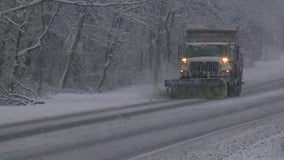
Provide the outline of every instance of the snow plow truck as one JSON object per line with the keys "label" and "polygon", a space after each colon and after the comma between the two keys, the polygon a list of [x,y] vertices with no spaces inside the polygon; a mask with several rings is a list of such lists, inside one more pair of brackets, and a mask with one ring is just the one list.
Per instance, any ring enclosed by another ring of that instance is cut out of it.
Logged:
{"label": "snow plow truck", "polygon": [[180,77],[177,79],[165,80],[165,86],[169,95],[175,98],[224,98],[236,96],[240,96],[242,89],[243,67],[243,55],[240,53],[238,36],[238,27],[224,28],[197,26],[192,26],[188,25],[185,30],[185,44],[182,50],[179,54],[179,59],[181,64],[180,69]]}

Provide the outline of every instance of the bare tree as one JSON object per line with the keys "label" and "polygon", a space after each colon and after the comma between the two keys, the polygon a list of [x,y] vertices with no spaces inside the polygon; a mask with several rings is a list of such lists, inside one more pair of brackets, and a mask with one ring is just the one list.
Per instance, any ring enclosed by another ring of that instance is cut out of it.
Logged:
{"label": "bare tree", "polygon": [[170,0],[160,0],[158,5],[160,9],[159,12],[158,24],[157,28],[156,37],[156,51],[155,58],[154,77],[154,85],[157,86],[159,82],[160,78],[161,66],[162,62],[162,56],[163,46],[166,46],[162,43],[164,43],[163,38],[164,40],[164,35],[166,28],[166,22],[170,6]]}
{"label": "bare tree", "polygon": [[80,41],[81,35],[83,28],[86,17],[86,12],[86,8],[84,8],[85,12],[84,10],[83,13],[80,13],[78,25],[77,30],[75,34],[75,38],[73,43],[72,43],[66,66],[63,74],[60,86],[61,89],[64,89],[66,86],[67,81],[70,73],[70,71],[75,59],[75,56],[79,41]]}

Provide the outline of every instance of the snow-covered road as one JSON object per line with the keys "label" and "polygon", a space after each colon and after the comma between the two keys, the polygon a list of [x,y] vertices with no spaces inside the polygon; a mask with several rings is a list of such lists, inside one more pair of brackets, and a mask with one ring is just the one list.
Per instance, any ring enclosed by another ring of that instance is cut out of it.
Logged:
{"label": "snow-covered road", "polygon": [[284,89],[281,89],[273,91],[244,97],[200,103],[183,107],[174,108],[132,116],[131,115],[125,116],[121,115],[119,119],[97,123],[68,128],[51,132],[39,134],[19,139],[12,139],[8,141],[2,141],[0,147],[0,159],[7,160],[22,159],[35,160],[39,159],[46,160],[55,160],[59,159],[64,160],[75,160],[79,159],[90,160],[96,159],[113,160],[123,160],[182,141],[193,138],[222,129],[260,118],[279,113],[284,111],[283,103]]}
{"label": "snow-covered road", "polygon": [[282,113],[277,115],[262,119],[237,126],[192,139],[157,151],[134,160],[164,160],[168,159],[175,160],[203,160],[207,159],[214,160],[284,160],[284,114]]}

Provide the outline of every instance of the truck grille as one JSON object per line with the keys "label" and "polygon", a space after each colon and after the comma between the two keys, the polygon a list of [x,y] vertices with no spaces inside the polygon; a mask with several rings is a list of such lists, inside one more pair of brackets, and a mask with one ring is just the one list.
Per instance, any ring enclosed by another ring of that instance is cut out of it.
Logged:
{"label": "truck grille", "polygon": [[219,70],[220,65],[219,64],[218,62],[191,62],[190,65],[190,69],[192,74],[194,75],[198,75],[203,74],[207,72],[210,72],[212,74],[217,74]]}

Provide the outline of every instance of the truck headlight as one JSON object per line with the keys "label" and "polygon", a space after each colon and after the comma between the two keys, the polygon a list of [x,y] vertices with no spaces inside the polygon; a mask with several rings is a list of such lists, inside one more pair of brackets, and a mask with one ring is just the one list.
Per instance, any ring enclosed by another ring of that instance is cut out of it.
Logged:
{"label": "truck headlight", "polygon": [[188,59],[186,58],[182,58],[182,62],[185,64],[189,63],[188,62]]}
{"label": "truck headlight", "polygon": [[229,58],[228,57],[224,57],[221,59],[221,63],[224,64],[228,64],[229,62]]}

